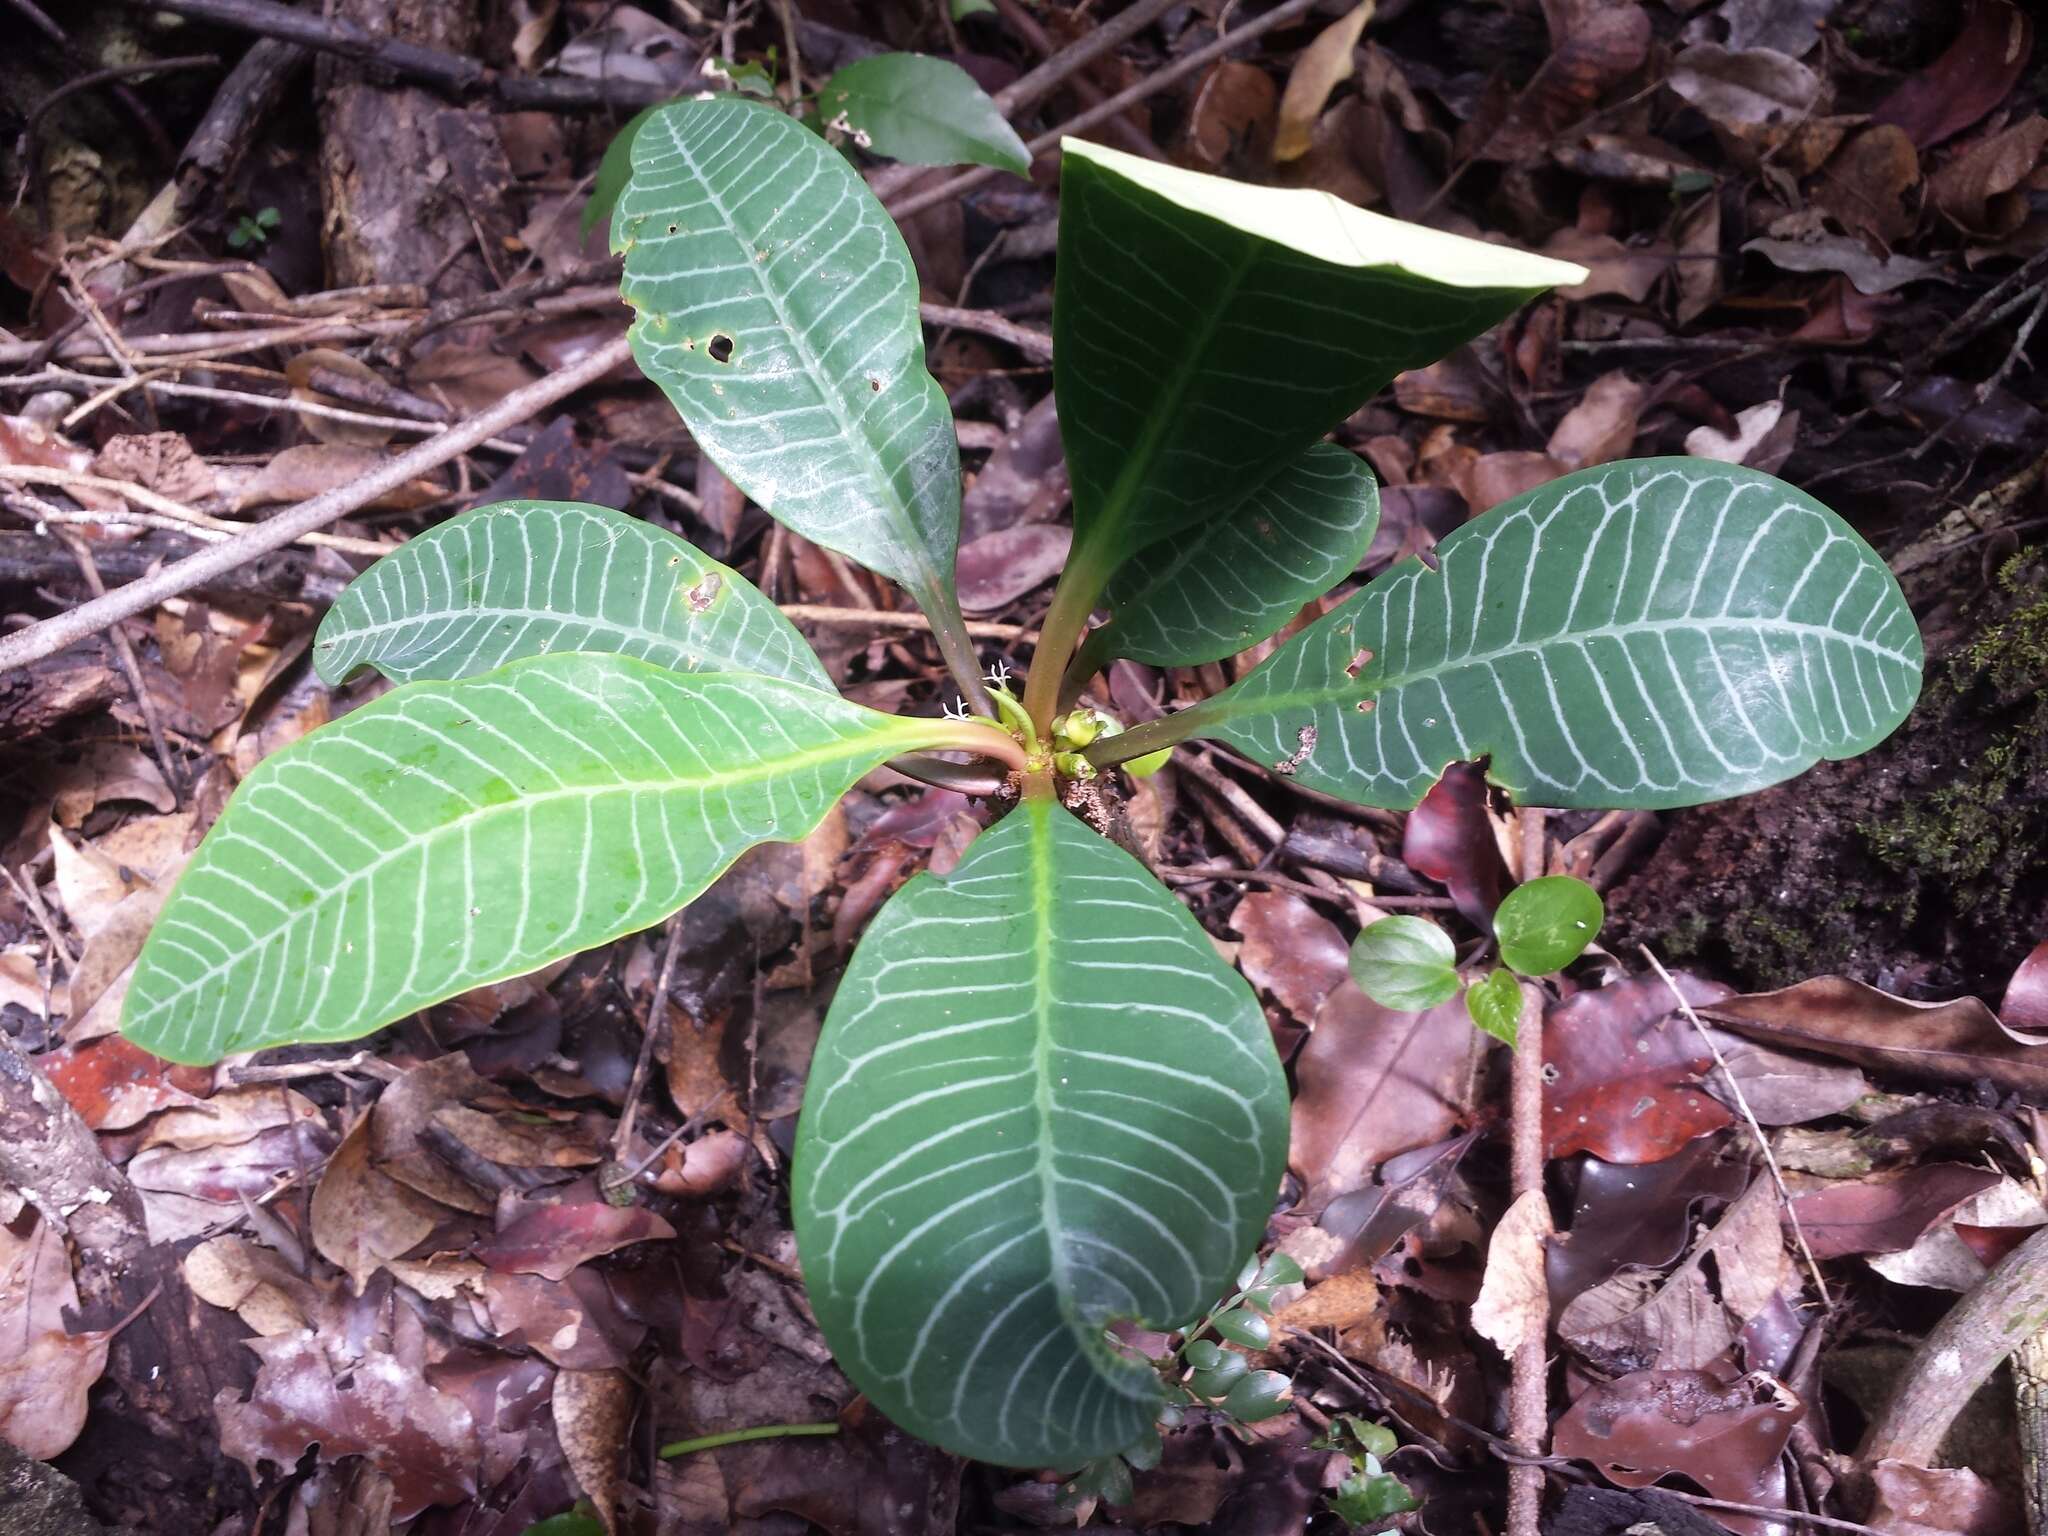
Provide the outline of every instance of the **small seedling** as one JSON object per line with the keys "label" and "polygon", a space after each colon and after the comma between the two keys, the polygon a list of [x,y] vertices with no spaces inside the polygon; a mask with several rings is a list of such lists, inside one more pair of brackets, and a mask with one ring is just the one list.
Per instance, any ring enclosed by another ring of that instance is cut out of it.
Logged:
{"label": "small seedling", "polygon": [[[337,1041],[663,921],[756,844],[804,838],[858,779],[885,762],[933,780],[1000,777],[991,822],[947,877],[916,876],[876,914],[837,987],[810,1069],[791,1176],[798,1245],[811,1307],[845,1372],[891,1421],[955,1451],[999,1464],[1077,1468],[1149,1443],[1164,1409],[1247,1421],[1285,1406],[1285,1379],[1252,1370],[1231,1340],[1260,1338],[1269,1285],[1238,1273],[1263,1233],[1287,1157],[1288,1089],[1261,1006],[1185,907],[1097,826],[1127,764],[1201,737],[1354,804],[1411,808],[1452,761],[1485,759],[1492,782],[1522,806],[1657,808],[1730,797],[1875,746],[1902,720],[1920,688],[1921,639],[1885,564],[1832,512],[1780,480],[1710,460],[1654,459],[1591,468],[1508,501],[1342,600],[1231,687],[1183,711],[1111,731],[1083,697],[1112,658],[1193,667],[1268,638],[1357,567],[1378,517],[1371,473],[1325,436],[1401,372],[1439,359],[1580,268],[1368,214],[1316,192],[1242,186],[1071,140],[1064,147],[1054,366],[1076,533],[1020,693],[987,684],[955,592],[961,485],[954,421],[925,360],[916,277],[902,239],[851,164],[819,135],[773,107],[731,95],[661,107],[643,121],[611,222],[639,365],[677,407],[702,453],[786,527],[895,582],[921,607],[958,695],[896,717],[844,700],[796,629],[738,574],[651,525],[595,507],[518,501],[463,513],[369,567],[334,603],[312,651],[328,682],[374,667],[397,686],[259,763],[191,859],[134,968],[123,1027],[140,1046],[185,1063],[294,1042]],[[1181,1334],[1172,1373],[1110,1342],[1119,1321]],[[1542,912],[1515,944],[1548,961],[1565,929]]]}
{"label": "small seedling", "polygon": [[226,240],[231,248],[239,250],[252,247],[263,247],[281,223],[281,215],[275,206],[266,206],[252,215],[242,214],[227,233]]}

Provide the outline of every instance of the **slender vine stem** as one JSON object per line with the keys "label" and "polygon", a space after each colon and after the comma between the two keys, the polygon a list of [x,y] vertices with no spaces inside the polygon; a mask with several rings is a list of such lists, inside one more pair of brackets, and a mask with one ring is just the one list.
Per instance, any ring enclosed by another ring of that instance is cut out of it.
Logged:
{"label": "slender vine stem", "polygon": [[833,1436],[840,1432],[840,1424],[835,1421],[822,1423],[768,1425],[719,1433],[671,1443],[661,1448],[659,1455],[666,1460],[734,1444],[780,1438],[806,1436]]}

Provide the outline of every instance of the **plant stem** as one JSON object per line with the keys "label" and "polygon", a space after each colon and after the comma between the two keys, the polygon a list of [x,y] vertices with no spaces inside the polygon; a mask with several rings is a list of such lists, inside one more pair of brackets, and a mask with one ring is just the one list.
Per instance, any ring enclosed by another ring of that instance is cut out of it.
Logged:
{"label": "plant stem", "polygon": [[922,747],[959,750],[998,760],[1012,770],[1023,771],[1027,766],[1026,751],[1006,730],[971,720],[919,720],[916,725],[929,728],[930,733],[917,744]]}
{"label": "plant stem", "polygon": [[1110,660],[1110,628],[1105,626],[1089,631],[1081,642],[1065,672],[1059,692],[1056,708],[1063,712],[1073,707],[1091,679],[1104,670]]}
{"label": "plant stem", "polygon": [[661,1448],[659,1455],[666,1460],[734,1444],[778,1438],[805,1436],[831,1436],[839,1433],[841,1426],[837,1421],[822,1423],[768,1425],[719,1433],[672,1443]]}
{"label": "plant stem", "polygon": [[1098,770],[1169,747],[1175,746],[1199,734],[1213,719],[1212,700],[1206,700],[1185,710],[1137,725],[1117,735],[1100,738],[1084,751],[1087,759]]}
{"label": "plant stem", "polygon": [[950,587],[936,587],[914,596],[931,621],[934,638],[957,688],[972,710],[985,716],[992,712],[983,681],[980,661],[955,594]]}
{"label": "plant stem", "polygon": [[1050,608],[1040,629],[1039,641],[1026,682],[1024,704],[1041,736],[1050,739],[1052,720],[1056,713],[1065,669],[1086,632],[1089,618],[1108,578],[1103,561],[1085,545],[1076,548],[1060,578]]}

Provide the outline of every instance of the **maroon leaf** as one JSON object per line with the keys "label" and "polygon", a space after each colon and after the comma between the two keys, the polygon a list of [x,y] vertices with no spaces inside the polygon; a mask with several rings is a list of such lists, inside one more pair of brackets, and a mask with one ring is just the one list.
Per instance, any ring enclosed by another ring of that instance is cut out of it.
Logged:
{"label": "maroon leaf", "polygon": [[[1544,1036],[1546,1153],[1553,1158],[1584,1150],[1609,1163],[1655,1163],[1676,1155],[1689,1141],[1731,1124],[1734,1116],[1700,1086],[1715,1064],[1710,1050],[1690,1021],[1673,1007],[1670,990],[1659,977],[1645,977],[1578,994],[1547,1010]],[[1725,989],[1681,973],[1674,978],[1695,1008],[1726,994]]]}
{"label": "maroon leaf", "polygon": [[641,1207],[615,1207],[599,1200],[580,1203],[539,1203],[526,1205],[501,1223],[498,1233],[475,1246],[474,1256],[493,1270],[539,1275],[558,1281],[589,1260],[634,1243],[674,1238],[674,1229],[660,1217]]}
{"label": "maroon leaf", "polygon": [[1987,1270],[1994,1267],[2037,1230],[2039,1226],[1981,1226],[1959,1222],[1953,1227],[1956,1235]]}
{"label": "maroon leaf", "polygon": [[2044,941],[2033,950],[2016,970],[2007,987],[2000,1011],[2001,1017],[2008,1030],[2048,1031],[2048,941]]}
{"label": "maroon leaf", "polygon": [[1026,523],[987,534],[960,546],[957,564],[958,591],[962,608],[971,613],[1001,609],[1057,575],[1066,560],[1073,536],[1066,525]]}
{"label": "maroon leaf", "polygon": [[1626,1267],[1661,1268],[1676,1261],[1686,1248],[1694,1207],[1708,1199],[1732,1202],[1744,1192],[1750,1175],[1747,1166],[1717,1158],[1713,1141],[1702,1138],[1690,1141],[1673,1157],[1643,1165],[1612,1164],[1588,1156],[1581,1167],[1568,1230],[1551,1239],[1546,1262],[1553,1306],[1561,1308],[1579,1294]]}
{"label": "maroon leaf", "polygon": [[1412,870],[1444,885],[1466,918],[1490,934],[1492,915],[1501,898],[1506,873],[1487,811],[1488,790],[1483,769],[1477,763],[1454,763],[1407,818],[1402,859]]}
{"label": "maroon leaf", "polygon": [[1348,946],[1337,926],[1312,908],[1304,899],[1290,892],[1260,891],[1246,895],[1232,912],[1230,925],[1244,939],[1237,960],[1246,977],[1304,1023],[1313,1019],[1327,996],[1348,975]]}
{"label": "maroon leaf", "polygon": [[1928,1230],[1968,1200],[1999,1182],[1996,1172],[1954,1164],[1935,1164],[1851,1182],[1847,1180],[1794,1198],[1790,1209],[1816,1258],[1896,1252],[1909,1248]]}
{"label": "maroon leaf", "polygon": [[1738,1377],[1726,1366],[1716,1370],[1653,1370],[1636,1372],[1590,1389],[1559,1419],[1553,1434],[1553,1452],[1591,1461],[1607,1479],[1623,1487],[1644,1487],[1667,1475],[1683,1474],[1715,1497],[1742,1502],[1757,1502],[1801,1412],[1801,1401],[1775,1380]]}
{"label": "maroon leaf", "polygon": [[1941,142],[1981,119],[2007,95],[2023,72],[2031,52],[2033,27],[2031,19],[2009,0],[1970,0],[1955,42],[1931,64],[1907,80],[1872,112],[1873,123],[1900,125],[1921,148]]}
{"label": "maroon leaf", "polygon": [[1774,992],[1722,998],[1700,1007],[1701,1015],[1738,1033],[1847,1060],[1870,1069],[1967,1084],[1983,1077],[2003,1089],[2036,1100],[2048,1095],[2048,1050],[2008,1031],[1986,1005],[1973,997],[1938,1003],[1913,1003],[1843,977],[1820,977]]}

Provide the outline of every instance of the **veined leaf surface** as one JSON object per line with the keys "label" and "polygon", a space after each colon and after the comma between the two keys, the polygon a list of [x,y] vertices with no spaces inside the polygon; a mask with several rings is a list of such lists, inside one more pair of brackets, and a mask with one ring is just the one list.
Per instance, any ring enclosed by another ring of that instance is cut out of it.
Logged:
{"label": "veined leaf surface", "polygon": [[926,605],[952,606],[960,491],[957,445],[947,400],[926,368],[915,274],[902,237],[854,169],[818,136],[769,106],[729,97],[664,105],[634,135],[632,177],[613,217],[612,244],[626,256],[621,294],[638,312],[631,331],[636,360],[680,412],[700,446],[747,495],[794,530],[895,580]]}
{"label": "veined leaf surface", "polygon": [[1107,636],[1110,653],[1157,665],[1196,665],[1229,657],[1275,633],[1308,603],[1351,573],[1370,546],[1379,520],[1378,488],[1370,469],[1355,454],[1330,443],[1318,443],[1251,493],[1242,505],[1167,543],[1151,546],[1120,569],[1104,596],[1115,615]]}
{"label": "veined leaf surface", "polygon": [[467,677],[527,656],[575,651],[625,654],[680,671],[755,672],[829,690],[832,682],[799,631],[742,576],[661,528],[607,508],[577,503],[514,501],[473,509],[419,536],[378,560],[344,590],[322,622],[313,649],[316,671],[332,685],[368,664],[397,682]]}
{"label": "veined leaf surface", "polygon": [[911,53],[884,53],[855,60],[838,69],[819,91],[818,108],[826,127],[850,132],[861,146],[905,163],[927,165],[978,163],[1028,177],[1031,157],[1021,138],[972,76],[952,61]]}
{"label": "veined leaf surface", "polygon": [[1287,1090],[1262,1013],[1243,980],[1222,963],[1199,926],[1136,861],[1053,804],[1031,801],[979,837],[950,878],[917,877],[881,910],[839,987],[814,1059],[795,1155],[797,1229],[808,1294],[829,1343],[852,1379],[896,1423],[951,1450],[1001,1464],[1069,1466],[1126,1447],[1154,1421],[1161,1400],[1157,1376],[1105,1342],[1104,1325],[1117,1317],[1180,1325],[1218,1299],[1258,1239],[1283,1168],[1287,1137]]}
{"label": "veined leaf surface", "polygon": [[1437,571],[1407,560],[1288,642],[1262,667],[1202,707],[1202,733],[1269,764],[1286,763],[1302,784],[1364,804],[1412,807],[1451,761],[1490,757],[1490,776],[1526,806],[1669,808],[1732,797],[1784,780],[1820,760],[1853,757],[1880,743],[1905,718],[1921,686],[1922,641],[1898,586],[1881,559],[1828,508],[1788,484],[1752,470],[1689,457],[1630,461],[1575,473],[1508,502],[1439,542]]}
{"label": "veined leaf surface", "polygon": [[1055,311],[1055,384],[1073,489],[1077,547],[1112,562],[1237,503],[1404,370],[1436,361],[1546,288],[1584,279],[1577,267],[1367,213],[1320,191],[1242,185],[1069,139],[1064,148]]}
{"label": "veined leaf surface", "polygon": [[753,843],[803,838],[852,782],[890,756],[934,742],[936,722],[893,718],[785,680],[726,674],[683,675],[625,656],[567,654],[529,659],[476,678],[405,686],[266,758],[244,782],[180,878],[141,953],[126,1001],[123,1030],[142,1047],[173,1061],[202,1062],[272,1043],[351,1039],[426,1005],[652,925],[696,895]]}

